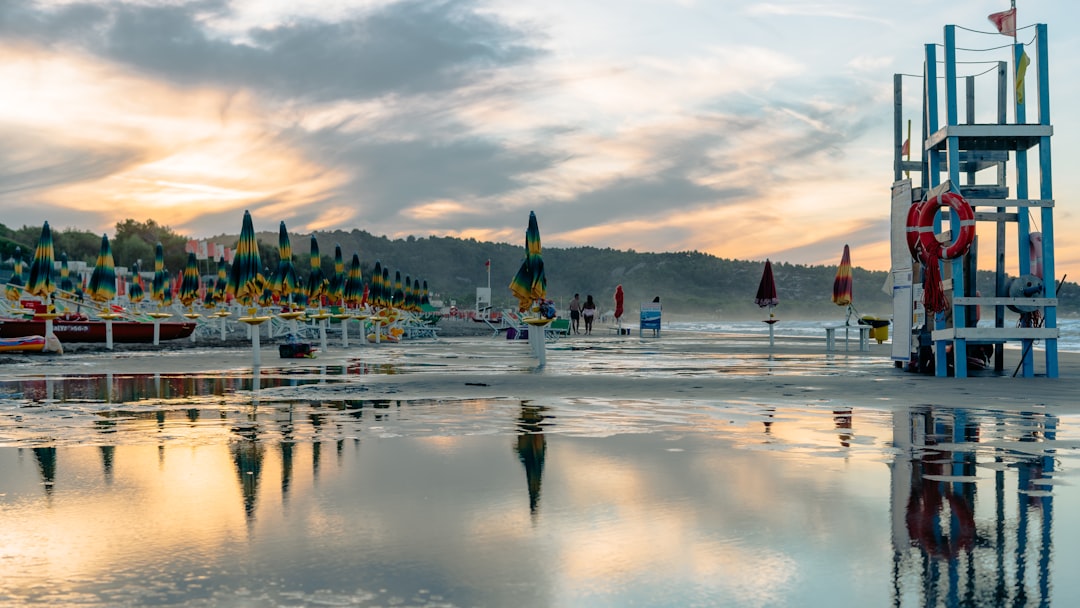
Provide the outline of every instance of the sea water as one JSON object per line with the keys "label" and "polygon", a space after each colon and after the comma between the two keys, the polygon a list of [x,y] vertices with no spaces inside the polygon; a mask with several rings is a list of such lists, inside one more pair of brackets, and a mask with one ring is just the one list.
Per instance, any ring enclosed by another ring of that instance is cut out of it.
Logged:
{"label": "sea water", "polygon": [[[664,323],[664,327],[672,330],[759,335],[768,335],[768,324],[761,321],[673,321]],[[844,319],[840,318],[834,321],[781,320],[774,324],[774,335],[781,336],[824,338],[823,327],[827,325],[843,325]],[[1059,352],[1080,352],[1080,319],[1059,319],[1057,325],[1059,330],[1058,347]],[[992,323],[984,320],[979,323],[978,327],[992,327]],[[1041,342],[1036,342],[1035,349],[1041,348]],[[1009,346],[1016,346],[1019,342],[1012,342]],[[890,338],[893,329],[890,325]]]}

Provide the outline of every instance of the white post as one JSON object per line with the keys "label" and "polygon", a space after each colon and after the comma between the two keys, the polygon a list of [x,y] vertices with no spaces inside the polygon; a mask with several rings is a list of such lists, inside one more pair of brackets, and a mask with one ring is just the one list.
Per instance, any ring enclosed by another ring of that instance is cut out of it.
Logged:
{"label": "white post", "polygon": [[153,320],[154,329],[153,334],[153,345],[158,346],[160,343],[160,334],[159,319],[155,318]]}
{"label": "white post", "polygon": [[225,316],[219,317],[220,323],[220,337],[221,341],[226,341],[226,329]]}
{"label": "white post", "polygon": [[[261,365],[261,348],[259,327],[248,325],[251,335],[253,354],[253,364],[256,369]],[[257,376],[257,370],[256,372],[256,378]]]}
{"label": "white post", "polygon": [[539,366],[546,366],[546,346],[544,334],[544,327],[539,325],[529,327],[529,343],[533,351],[533,355],[537,358]]}
{"label": "white post", "polygon": [[349,348],[348,330],[348,326],[347,325],[350,319],[347,317],[340,320],[342,335],[342,348]]}
{"label": "white post", "polygon": [[106,327],[106,347],[109,351],[113,349],[113,336],[112,319],[105,319]]}
{"label": "white post", "polygon": [[321,346],[323,354],[327,352],[327,344],[326,327],[327,319],[320,319],[319,323],[320,339]]}

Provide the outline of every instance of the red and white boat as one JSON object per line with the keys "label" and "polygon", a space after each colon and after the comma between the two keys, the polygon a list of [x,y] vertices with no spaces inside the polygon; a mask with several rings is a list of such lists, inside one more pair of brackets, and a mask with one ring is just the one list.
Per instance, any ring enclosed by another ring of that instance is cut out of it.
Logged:
{"label": "red and white boat", "polygon": [[[106,343],[106,322],[102,320],[92,320],[80,315],[58,317],[52,321],[52,331],[62,343],[76,342],[97,343]],[[113,339],[114,343],[153,343],[155,324],[151,322],[126,320],[111,321]],[[44,336],[46,332],[46,320],[39,318],[28,319],[0,318],[0,338],[20,338],[30,336]],[[190,337],[196,327],[195,322],[181,322],[163,321],[158,323],[160,341],[171,340]]]}

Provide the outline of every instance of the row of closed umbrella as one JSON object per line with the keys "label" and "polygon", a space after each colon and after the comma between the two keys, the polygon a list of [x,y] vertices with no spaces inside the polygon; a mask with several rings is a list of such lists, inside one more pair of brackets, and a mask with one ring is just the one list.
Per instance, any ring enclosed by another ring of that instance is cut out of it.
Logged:
{"label": "row of closed umbrella", "polygon": [[[301,284],[292,261],[291,247],[284,221],[280,226],[279,242],[280,264],[269,281],[262,275],[260,258],[250,213],[246,211],[231,273],[223,258],[219,258],[216,284],[205,289],[204,302],[210,307],[231,297],[246,305],[265,303],[268,294],[286,302],[303,305],[308,301],[321,301],[324,297],[349,307],[360,307],[366,303],[368,290],[363,283],[359,257],[354,252],[350,267],[346,270],[340,246],[335,246],[334,273],[328,278],[322,271],[318,244],[313,234],[311,244],[311,272],[305,285]],[[54,248],[50,225],[45,222],[27,274],[20,249],[15,250],[13,274],[5,291],[8,298],[16,302],[25,293],[48,301],[58,289],[64,292],[79,292],[81,286],[72,281],[65,254],[61,259],[59,285],[53,280]],[[422,303],[428,303],[427,283],[406,278],[404,284],[398,271],[393,284],[389,282],[388,272],[377,263],[371,287],[378,285],[377,306],[420,310]],[[99,253],[84,294],[96,302],[107,303],[117,296],[115,263],[107,235],[103,235]],[[203,291],[195,254],[190,252],[175,292],[182,305],[191,307]],[[170,305],[174,291],[171,278],[164,266],[164,253],[162,243],[155,245],[154,275],[150,287],[150,298],[162,305]],[[146,295],[137,263],[132,268],[132,284],[128,299],[138,304]]]}

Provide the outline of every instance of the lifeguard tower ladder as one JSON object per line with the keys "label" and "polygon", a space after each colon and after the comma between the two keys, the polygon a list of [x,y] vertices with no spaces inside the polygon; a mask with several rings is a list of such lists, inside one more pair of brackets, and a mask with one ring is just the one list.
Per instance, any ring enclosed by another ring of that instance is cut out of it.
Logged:
{"label": "lifeguard tower ladder", "polygon": [[[1043,341],[1046,377],[1058,377],[1057,329],[1051,148],[1050,100],[1049,95],[1047,25],[1035,25],[1034,61],[1025,78],[1015,83],[1011,96],[1006,85],[1025,55],[1023,42],[1010,44],[1013,71],[1007,72],[1007,61],[997,61],[997,122],[990,124],[975,123],[975,76],[964,76],[966,121],[959,122],[956,25],[944,26],[943,62],[938,59],[939,45],[926,43],[923,79],[923,112],[921,158],[917,161],[903,159],[902,98],[902,74],[894,74],[894,150],[893,223],[897,222],[898,198],[904,197],[910,205],[949,189],[963,195],[975,212],[977,238],[986,234],[978,228],[992,223],[995,228],[994,295],[976,295],[976,249],[954,260],[942,260],[942,287],[949,303],[951,315],[924,316],[934,355],[934,375],[948,376],[948,361],[951,357],[956,378],[968,376],[968,345],[994,344],[994,371],[1003,371],[1003,344],[1020,341],[1023,377],[1035,376],[1034,341]],[[1030,251],[1031,217],[1037,209],[1041,225],[1042,293],[1015,293],[1005,271],[1007,225],[1016,224],[1017,273],[1024,278],[1033,272]],[[1029,192],[1029,150],[1037,147],[1038,193],[1034,199]],[[994,307],[994,327],[975,327],[978,306]],[[1029,101],[1024,88],[1034,80],[1038,122],[1026,122]],[[1005,326],[1005,307],[1021,311],[1020,322]],[[921,174],[921,187],[914,187],[901,175],[915,171]],[[990,183],[978,184],[975,176],[986,169],[995,177]],[[895,229],[893,239],[893,276],[897,276],[898,247]],[[1010,170],[1015,178],[1015,198],[1010,198],[1006,178]],[[1042,327],[1030,322],[1034,316],[1023,311],[1042,311]],[[1007,122],[1007,97],[1012,97],[1014,123]],[[959,230],[959,220],[950,213],[953,235]],[[945,125],[940,124],[942,84]],[[941,215],[935,221],[936,232],[940,232]],[[944,79],[939,78],[939,66],[944,69]],[[950,358],[946,347],[951,344],[953,352]]]}

